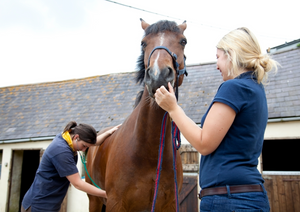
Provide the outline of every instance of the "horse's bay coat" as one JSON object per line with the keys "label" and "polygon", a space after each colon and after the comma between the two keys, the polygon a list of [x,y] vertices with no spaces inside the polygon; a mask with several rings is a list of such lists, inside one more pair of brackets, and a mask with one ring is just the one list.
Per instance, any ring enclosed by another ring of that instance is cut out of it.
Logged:
{"label": "horse's bay coat", "polygon": [[[172,57],[164,50],[157,49],[151,56],[149,68],[147,64],[149,55],[152,49],[157,46],[165,46],[177,55],[180,69],[184,66],[184,51],[183,32],[186,27],[185,23],[178,26],[173,22],[163,21],[150,25],[142,20],[142,27],[145,31],[145,36],[142,42],[142,54],[139,60],[141,69],[138,73],[137,80],[145,83],[143,92],[141,92],[140,101],[131,114],[114,134],[107,138],[101,146],[90,148],[87,155],[87,168],[92,178],[101,188],[106,190],[108,198],[105,199],[89,195],[90,207],[89,205],[90,212],[101,211],[103,203],[106,205],[106,211],[112,212],[119,211],[151,211],[152,203],[154,194],[158,156],[158,152],[160,140],[161,124],[165,111],[154,102],[153,95],[156,89],[162,85],[166,86],[169,81],[174,85],[176,80],[176,71],[173,64]],[[165,145],[163,155],[162,169],[160,177],[158,192],[155,207],[155,211],[176,211],[173,163],[173,152],[171,132],[171,120],[168,118],[166,125],[166,130]],[[181,160],[179,152],[176,155],[177,181],[180,192],[182,186],[183,176]],[[184,76],[180,76],[179,85],[180,85]],[[86,180],[91,183],[91,181],[86,175]]]}

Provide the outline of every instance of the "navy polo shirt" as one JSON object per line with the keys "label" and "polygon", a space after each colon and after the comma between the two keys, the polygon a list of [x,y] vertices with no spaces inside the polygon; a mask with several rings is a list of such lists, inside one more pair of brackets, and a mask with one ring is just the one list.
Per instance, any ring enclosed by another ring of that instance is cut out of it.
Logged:
{"label": "navy polo shirt", "polygon": [[30,207],[32,212],[38,211],[49,212],[59,211],[63,200],[67,192],[70,183],[66,177],[67,176],[74,174],[78,172],[78,170],[76,166],[78,157],[73,155],[74,153],[69,146],[66,141],[62,138],[61,134],[58,134],[47,148],[43,155],[34,180],[30,188],[25,195],[22,202],[23,207],[26,209]]}
{"label": "navy polo shirt", "polygon": [[256,77],[250,72],[246,72],[236,78],[223,82],[220,86],[209,108],[201,120],[202,126],[205,126],[205,119],[211,107],[214,102],[220,102],[229,106],[236,112],[236,116],[232,125],[222,141],[216,150],[207,156],[201,156],[200,169],[200,188],[204,188],[231,185],[256,184],[265,182],[257,168],[258,160],[262,150],[265,129],[267,124],[268,114],[267,101],[263,85],[257,83]]}

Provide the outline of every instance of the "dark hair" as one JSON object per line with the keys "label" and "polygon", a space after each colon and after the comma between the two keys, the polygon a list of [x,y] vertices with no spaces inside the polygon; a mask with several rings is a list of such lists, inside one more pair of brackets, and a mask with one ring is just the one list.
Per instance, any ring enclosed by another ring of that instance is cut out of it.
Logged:
{"label": "dark hair", "polygon": [[63,132],[69,131],[69,133],[73,135],[77,134],[79,135],[79,139],[91,144],[95,144],[96,142],[97,137],[97,133],[95,129],[90,125],[86,124],[82,124],[76,125],[78,124],[74,121],[70,121],[65,127]]}

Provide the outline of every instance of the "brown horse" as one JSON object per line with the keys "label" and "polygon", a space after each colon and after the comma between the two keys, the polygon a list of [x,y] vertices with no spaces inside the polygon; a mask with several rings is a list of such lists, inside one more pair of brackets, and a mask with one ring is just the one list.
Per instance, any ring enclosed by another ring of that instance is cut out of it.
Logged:
{"label": "brown horse", "polygon": [[[178,26],[175,22],[165,21],[160,21],[154,24],[150,25],[141,19],[141,23],[142,27],[145,31],[145,35],[142,41],[142,53],[138,60],[138,64],[139,70],[136,77],[137,83],[144,83],[144,90],[140,92],[137,98],[136,107],[118,130],[111,136],[107,138],[101,146],[90,148],[87,155],[87,169],[94,182],[107,192],[107,199],[97,197],[89,195],[89,208],[90,212],[100,211],[105,203],[107,212],[126,212],[151,211],[154,195],[156,175],[156,170],[158,162],[158,153],[160,140],[161,126],[165,111],[156,104],[153,97],[157,88],[163,85],[168,88],[167,83],[170,82],[175,88],[176,82],[179,87],[183,80],[183,75],[177,78],[178,70],[185,69],[185,63],[184,48],[187,42],[183,33],[186,28],[186,22]],[[165,147],[164,147],[162,168],[161,172],[155,207],[155,211],[172,212],[176,210],[175,199],[174,173],[173,168],[173,154],[171,130],[171,121],[168,116],[166,124]],[[178,191],[182,189],[183,174],[181,160],[179,151],[176,158]],[[85,180],[91,184],[91,181],[87,175]]]}

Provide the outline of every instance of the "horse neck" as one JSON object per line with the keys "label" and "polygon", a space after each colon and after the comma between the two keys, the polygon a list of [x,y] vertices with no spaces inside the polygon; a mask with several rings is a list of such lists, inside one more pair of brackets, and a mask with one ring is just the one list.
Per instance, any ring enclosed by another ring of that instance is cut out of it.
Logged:
{"label": "horse neck", "polygon": [[[163,117],[166,112],[155,103],[153,102],[154,100],[150,98],[148,92],[146,88],[145,88],[140,102],[137,108],[139,114],[138,115],[138,122],[142,123],[140,124],[145,124],[148,126],[154,127],[158,125],[156,124],[159,124],[159,129],[162,122]],[[170,120],[169,117],[168,120]]]}
{"label": "horse neck", "polygon": [[[149,145],[155,149],[157,149],[159,145],[160,136],[161,132],[161,128],[164,115],[166,112],[157,105],[153,105],[150,101],[150,97],[149,97],[147,89],[145,88],[141,101],[135,110],[136,115],[135,133],[137,133],[139,138],[143,138],[137,142],[142,142],[143,148],[146,149],[145,146]],[[165,129],[165,134],[166,132],[165,138],[166,142],[171,142],[171,121],[168,115],[166,122]]]}

